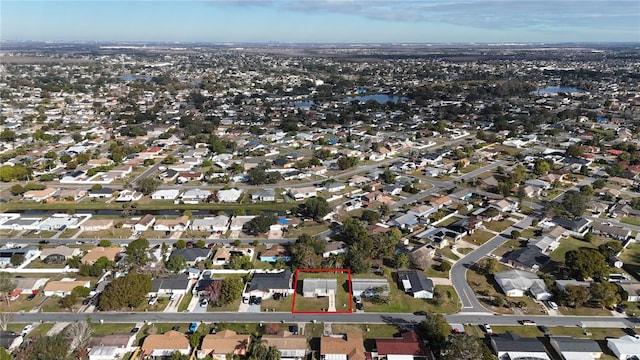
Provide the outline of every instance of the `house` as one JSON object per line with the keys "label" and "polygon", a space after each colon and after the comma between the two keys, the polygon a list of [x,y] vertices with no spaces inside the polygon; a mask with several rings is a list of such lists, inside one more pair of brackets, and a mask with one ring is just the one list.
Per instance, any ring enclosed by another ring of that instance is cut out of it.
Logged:
{"label": "house", "polygon": [[419,222],[418,218],[414,214],[409,213],[403,214],[389,221],[390,225],[395,226],[401,229],[406,230],[410,232],[414,232],[414,226],[418,224]]}
{"label": "house", "polygon": [[554,336],[550,338],[550,344],[562,358],[564,360],[592,360],[601,358],[603,353],[598,343],[590,339],[575,339],[571,337],[558,337]]}
{"label": "house", "polygon": [[70,294],[75,287],[83,287],[90,288],[90,281],[78,281],[71,279],[64,279],[59,281],[48,281],[43,290],[44,296],[53,296],[64,297]]}
{"label": "house", "polygon": [[217,194],[218,201],[221,202],[225,202],[227,203],[232,202],[237,202],[243,193],[243,190],[233,189],[230,189],[226,190],[219,190]]}
{"label": "house", "polygon": [[47,278],[15,278],[16,284],[14,290],[16,292],[20,295],[26,295],[35,294],[39,292],[39,290],[50,280]]}
{"label": "house", "polygon": [[508,212],[517,211],[518,209],[518,204],[517,202],[513,202],[506,199],[502,199],[492,203],[490,206],[494,208],[495,208],[501,212]]}
{"label": "house", "polygon": [[429,244],[424,244],[426,245],[417,246],[412,249],[409,253],[409,258],[412,265],[417,269],[426,270],[430,263],[429,260],[435,256],[436,252],[436,248]]}
{"label": "house", "polygon": [[[178,183],[185,183],[189,181],[201,181],[204,177],[202,173],[200,172],[179,172],[177,175],[177,179],[176,179]],[[189,168],[192,166],[188,165],[186,166]]]}
{"label": "house", "polygon": [[65,189],[58,191],[54,196],[55,198],[67,201],[77,201],[81,199],[87,195],[87,190],[81,189]]}
{"label": "house", "polygon": [[318,278],[304,278],[303,281],[303,297],[309,297],[328,296],[335,293],[337,289],[337,279],[333,278],[332,279]]}
{"label": "house", "polygon": [[309,187],[292,188],[288,190],[288,194],[295,200],[298,201],[317,196],[317,191],[315,187],[311,186]]}
{"label": "house", "polygon": [[175,200],[180,194],[180,190],[176,189],[161,189],[151,194],[151,199],[154,200]]}
{"label": "house", "polygon": [[348,212],[358,209],[362,208],[364,204],[362,202],[360,199],[353,199],[346,202],[342,205],[343,209]]}
{"label": "house", "polygon": [[322,254],[323,258],[327,258],[332,255],[336,255],[346,253],[347,249],[347,248],[344,242],[340,241],[328,241],[325,246],[325,250]]}
{"label": "house", "polygon": [[347,187],[346,186],[344,183],[336,182],[329,182],[324,185],[324,187],[325,191],[330,192],[338,192],[343,190]]}
{"label": "house", "polygon": [[409,294],[415,298],[432,299],[434,294],[435,288],[432,280],[428,279],[422,272],[414,271],[397,271],[398,287],[404,291],[404,292]]}
{"label": "house", "polygon": [[288,331],[282,331],[275,335],[270,335],[266,334],[262,336],[262,340],[265,341],[267,347],[276,347],[280,352],[280,356],[281,360],[301,360],[305,358],[307,353],[307,340],[305,335],[295,335]]}
{"label": "house", "polygon": [[603,223],[595,222],[592,226],[591,230],[594,234],[601,235],[613,238],[619,240],[624,240],[631,236],[631,231],[625,228],[621,227],[608,225]]}
{"label": "house", "polygon": [[158,358],[168,358],[176,351],[184,355],[190,355],[191,349],[189,338],[184,334],[177,331],[171,330],[161,334],[155,334],[147,335],[143,340],[141,348],[142,355],[145,357]]}
{"label": "house", "polygon": [[607,338],[607,346],[619,360],[630,360],[635,358],[640,360],[640,336],[633,336],[628,335],[618,338]]}
{"label": "house", "polygon": [[469,189],[463,188],[458,190],[457,190],[449,195],[453,200],[462,201],[470,199],[473,195],[473,191]]}
{"label": "house", "polygon": [[127,220],[123,223],[123,228],[131,228],[137,232],[143,232],[148,230],[155,223],[156,219],[152,214],[147,214],[141,218],[135,218]]}
{"label": "house", "polygon": [[444,195],[446,196],[436,197],[430,199],[430,203],[435,207],[439,209],[452,204],[453,202],[452,198],[448,195]]}
{"label": "house", "polygon": [[518,335],[509,332],[491,336],[491,345],[500,360],[513,359],[520,359],[551,360],[551,359],[546,352],[544,345],[536,338],[520,338]]}
{"label": "house", "polygon": [[122,358],[125,353],[134,351],[136,347],[133,344],[135,337],[130,334],[110,334],[112,335],[93,336],[89,342],[88,346],[91,350],[89,352],[89,360],[109,360],[118,358]]}
{"label": "house", "polygon": [[192,284],[192,280],[188,278],[187,274],[178,274],[167,277],[161,278],[157,278],[152,280],[152,289],[147,296],[169,296],[173,294],[182,295],[186,295],[189,289]]}
{"label": "house", "polygon": [[114,224],[114,220],[110,219],[89,219],[85,221],[80,225],[80,229],[84,232],[93,232],[109,230],[113,228]]}
{"label": "house", "polygon": [[30,190],[25,192],[22,196],[24,200],[29,200],[39,202],[44,201],[54,196],[58,190],[54,188],[46,188],[42,190]]}
{"label": "house", "polygon": [[243,297],[247,298],[251,296],[259,297],[265,299],[270,298],[275,293],[279,293],[283,295],[293,295],[293,273],[289,270],[276,273],[254,273],[254,274],[251,280],[247,285]]}
{"label": "house", "polygon": [[432,227],[414,236],[419,239],[426,239],[430,241],[430,245],[436,248],[443,248],[447,246],[451,243],[458,242],[463,236],[463,234],[446,228]]}
{"label": "house", "polygon": [[98,259],[102,257],[106,257],[110,261],[115,261],[115,258],[124,250],[120,247],[94,247],[93,249],[89,250],[89,252],[81,258],[81,263],[84,264],[93,265]]}
{"label": "house", "polygon": [[581,286],[590,287],[592,283],[588,281],[578,281],[574,279],[569,279],[567,280],[556,280],[555,282],[555,286],[558,290],[562,291],[566,291],[566,287],[569,286]]}
{"label": "house", "polygon": [[357,296],[370,297],[377,295],[385,296],[389,295],[390,291],[390,287],[388,281],[384,278],[379,278],[359,279],[351,278],[351,287],[353,296]]}
{"label": "house", "polygon": [[118,202],[127,202],[138,201],[142,198],[144,194],[143,193],[128,189],[123,189],[119,194],[115,201]]}
{"label": "house", "polygon": [[227,360],[227,355],[232,355],[229,360],[238,356],[242,356],[246,355],[251,339],[250,335],[241,335],[232,330],[224,330],[213,334],[209,334],[204,336],[199,350],[197,352],[197,358],[203,358],[210,355],[215,360]]}
{"label": "house", "polygon": [[197,263],[206,260],[211,254],[211,248],[199,248],[193,247],[191,248],[177,249],[173,251],[169,257],[169,259],[176,256],[181,256],[185,259],[188,266],[193,266]]}
{"label": "house", "polygon": [[[18,348],[22,344],[23,340],[23,336],[12,331],[0,331],[0,347],[6,349],[10,352]],[[11,358],[10,354],[7,360]]]}
{"label": "house", "polygon": [[250,221],[256,217],[257,216],[251,215],[235,215],[237,216],[233,216],[229,225],[229,230],[232,231],[242,231],[246,223],[250,222]]}
{"label": "house", "polygon": [[320,350],[321,360],[365,360],[365,355],[363,337],[361,333],[354,332],[350,332],[341,337],[337,336],[322,336],[320,339]]}
{"label": "house", "polygon": [[524,247],[518,248],[505,255],[504,258],[508,265],[517,268],[529,271],[537,271],[545,266],[550,261],[550,257],[544,254],[539,247],[533,246]]}
{"label": "house", "polygon": [[424,342],[420,340],[415,331],[406,331],[401,334],[401,337],[385,338],[379,338],[375,339],[375,347],[377,351],[377,355],[378,359],[383,359],[384,356],[388,360],[409,360],[417,358],[428,358],[430,352],[427,348]]}
{"label": "house", "polygon": [[226,247],[227,246],[218,248],[213,256],[213,265],[220,266],[228,264],[231,257],[234,256],[247,256],[253,259],[254,253],[254,248],[248,248]]}
{"label": "house", "polygon": [[275,201],[275,190],[273,189],[264,189],[251,194],[251,200],[254,202],[258,202],[258,201],[262,202],[269,201]]}
{"label": "house", "polygon": [[180,196],[180,200],[174,200],[174,203],[179,203],[181,202],[185,204],[197,204],[202,201],[206,201],[211,195],[211,191],[207,190],[195,189],[189,189]]}
{"label": "house", "polygon": [[543,280],[535,274],[526,271],[516,270],[509,270],[500,272],[494,274],[494,278],[496,282],[500,287],[507,297],[522,297],[527,291],[537,300],[548,300],[552,298],[552,294],[547,288]]}
{"label": "house", "polygon": [[157,220],[153,226],[154,231],[185,231],[189,226],[191,222],[187,216],[181,216],[174,219],[163,219]]}
{"label": "house", "polygon": [[640,283],[621,283],[619,284],[623,291],[627,294],[627,298],[622,300],[630,302],[640,302]]}
{"label": "house", "polygon": [[63,259],[62,263],[68,259],[73,257],[78,256],[83,252],[78,248],[70,248],[64,245],[60,245],[54,248],[45,248],[40,252],[39,257],[43,262],[47,263],[46,259],[51,256],[57,257],[61,257]]}
{"label": "house", "polygon": [[279,260],[286,262],[291,261],[291,256],[287,248],[279,244],[275,244],[261,253],[258,258],[260,261],[267,262],[275,262]]}
{"label": "house", "polygon": [[11,257],[15,255],[22,255],[25,260],[31,259],[37,255],[39,251],[37,247],[33,246],[27,246],[20,248],[0,248],[0,266],[6,266],[11,264]]}
{"label": "house", "polygon": [[558,217],[555,217],[551,219],[552,224],[553,223],[564,228],[565,230],[565,236],[574,235],[579,237],[583,237],[589,230],[589,225],[591,222],[591,220],[585,218],[581,218],[577,220],[571,220]]}
{"label": "house", "polygon": [[437,212],[438,211],[438,207],[430,205],[419,205],[413,207],[409,209],[408,214],[412,214],[418,217],[422,218],[426,218],[430,215]]}
{"label": "house", "polygon": [[529,246],[535,247],[539,249],[543,254],[548,254],[554,251],[561,244],[556,240],[548,236],[542,236],[537,238],[528,240]]}
{"label": "house", "polygon": [[191,225],[191,229],[197,231],[205,231],[213,233],[223,233],[227,231],[229,223],[230,217],[223,215],[212,217],[207,217],[200,219],[194,219]]}

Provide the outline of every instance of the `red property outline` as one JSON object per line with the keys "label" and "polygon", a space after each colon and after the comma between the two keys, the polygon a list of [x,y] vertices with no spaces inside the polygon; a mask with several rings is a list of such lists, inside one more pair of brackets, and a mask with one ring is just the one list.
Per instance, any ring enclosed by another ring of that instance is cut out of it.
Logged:
{"label": "red property outline", "polygon": [[[353,298],[352,294],[351,275],[350,269],[331,269],[309,268],[302,269],[296,269],[294,281],[294,292],[291,312],[294,314],[349,314],[353,313],[353,302],[351,299]],[[308,273],[346,273],[348,277],[348,281],[349,303],[349,311],[334,311],[330,312],[326,311],[295,311],[295,303],[297,294],[298,280],[299,272]]]}

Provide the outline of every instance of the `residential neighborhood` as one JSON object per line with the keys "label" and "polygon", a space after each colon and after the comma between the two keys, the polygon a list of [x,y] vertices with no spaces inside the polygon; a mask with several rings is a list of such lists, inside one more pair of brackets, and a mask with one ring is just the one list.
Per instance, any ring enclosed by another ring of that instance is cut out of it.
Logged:
{"label": "residential neighborhood", "polygon": [[511,46],[425,49],[421,47],[343,48],[192,46],[181,48],[165,45],[119,47],[79,44],[50,49],[40,45],[3,48],[0,69],[0,237],[0,346],[17,359],[26,359],[42,339],[71,338],[69,352],[81,359],[299,359],[352,360],[460,359],[465,350],[485,359],[629,359],[640,356],[640,256],[640,93],[636,75],[640,70],[634,48],[523,47],[515,58]]}

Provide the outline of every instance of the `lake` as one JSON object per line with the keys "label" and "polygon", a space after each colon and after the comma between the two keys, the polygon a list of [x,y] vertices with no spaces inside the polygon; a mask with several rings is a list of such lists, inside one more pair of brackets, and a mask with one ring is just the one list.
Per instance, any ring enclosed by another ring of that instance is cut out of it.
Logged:
{"label": "lake", "polygon": [[549,86],[544,88],[534,91],[535,94],[547,94],[568,93],[581,93],[584,91],[575,87],[559,86]]}

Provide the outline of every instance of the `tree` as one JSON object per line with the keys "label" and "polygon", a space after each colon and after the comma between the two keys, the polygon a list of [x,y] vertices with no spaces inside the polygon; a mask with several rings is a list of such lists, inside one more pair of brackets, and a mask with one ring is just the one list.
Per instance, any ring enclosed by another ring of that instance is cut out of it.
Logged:
{"label": "tree", "polygon": [[269,231],[271,225],[277,224],[277,219],[276,215],[269,214],[267,215],[260,215],[252,219],[244,225],[243,230],[246,233],[252,235],[256,235],[265,233]]}
{"label": "tree", "polygon": [[182,354],[180,351],[176,350],[170,355],[169,360],[188,360],[190,359],[189,355]]}
{"label": "tree", "polygon": [[220,305],[225,305],[230,303],[236,300],[241,296],[243,288],[243,283],[241,278],[234,276],[229,276],[222,280],[220,293],[220,297],[219,301]]}
{"label": "tree", "polygon": [[440,265],[439,266],[439,271],[443,272],[447,272],[450,271],[451,267],[451,264],[447,261],[442,261]]}
{"label": "tree", "polygon": [[428,341],[430,345],[433,349],[434,353],[439,354],[445,347],[447,338],[451,331],[451,328],[442,314],[429,313],[426,317],[427,318],[418,324],[417,331],[422,338]]}
{"label": "tree", "polygon": [[572,250],[565,253],[565,265],[576,274],[583,279],[588,278],[603,278],[608,272],[609,268],[604,255],[595,249],[589,248],[580,248],[577,250]]}
{"label": "tree", "polygon": [[322,262],[322,254],[325,250],[326,246],[326,242],[316,237],[313,237],[307,234],[302,234],[291,247],[291,251],[294,265],[303,268],[310,268],[319,267]]}
{"label": "tree", "polygon": [[511,238],[514,239],[519,239],[521,235],[520,231],[516,230],[512,230],[511,233]]}
{"label": "tree", "polygon": [[205,240],[201,239],[196,242],[196,247],[201,248],[205,248],[206,246]]}
{"label": "tree", "polygon": [[111,247],[112,245],[111,241],[104,239],[99,242],[98,246],[103,247]]}
{"label": "tree", "polygon": [[592,186],[588,185],[585,185],[580,188],[580,193],[586,196],[591,196],[594,194],[594,190]]}
{"label": "tree", "polygon": [[579,192],[571,190],[565,193],[562,202],[562,207],[569,216],[573,218],[580,218],[586,210],[589,201],[589,197]]}
{"label": "tree", "polygon": [[592,187],[595,189],[600,189],[606,186],[606,180],[601,178],[598,178],[600,179],[596,179],[592,184]]}
{"label": "tree", "polygon": [[518,164],[512,171],[510,174],[510,178],[513,183],[517,184],[521,183],[526,179],[527,169],[524,165],[520,164]]}
{"label": "tree", "polygon": [[563,300],[565,301],[567,305],[572,306],[581,305],[585,303],[589,300],[590,296],[590,291],[588,287],[584,286],[570,285],[565,286],[565,290],[562,295]]}
{"label": "tree", "polygon": [[231,269],[236,269],[234,270],[243,269],[251,269],[253,264],[252,263],[250,256],[240,255],[235,254],[230,257],[228,267]]}
{"label": "tree", "polygon": [[25,261],[25,257],[23,254],[19,254],[15,253],[10,258],[10,262],[14,267],[18,267],[20,265]]}
{"label": "tree", "polygon": [[569,157],[579,158],[583,156],[584,152],[583,148],[579,145],[574,144],[570,144],[566,150],[566,155]]}
{"label": "tree", "polygon": [[486,346],[475,336],[463,334],[458,335],[454,335],[449,337],[446,343],[446,348],[443,352],[441,359],[446,360],[470,360],[483,359],[485,351],[483,348]]}
{"label": "tree", "polygon": [[131,274],[131,273],[126,276],[117,278],[107,285],[99,298],[97,306],[100,311],[108,311],[119,310],[125,307],[134,308],[142,304],[145,300],[147,293],[151,291],[151,275],[139,273]]}
{"label": "tree", "polygon": [[495,273],[497,269],[498,262],[495,258],[491,257],[485,260],[484,270],[487,274],[491,274],[490,275]]}
{"label": "tree", "polygon": [[534,173],[537,175],[544,175],[548,173],[551,169],[549,163],[545,160],[541,158],[538,158],[535,162],[534,169]]}
{"label": "tree", "polygon": [[65,328],[63,334],[67,338],[69,342],[69,346],[68,355],[75,351],[78,352],[85,350],[85,352],[87,347],[92,336],[92,330],[87,321],[82,320],[72,323]]}
{"label": "tree", "polygon": [[60,306],[61,307],[66,309],[71,310],[73,306],[77,303],[79,297],[75,294],[71,293],[60,299],[58,302]]}
{"label": "tree", "polygon": [[351,271],[356,274],[361,273],[365,273],[370,267],[366,260],[367,259],[364,253],[359,249],[358,245],[355,244],[351,246],[346,254],[345,259],[346,264]]}
{"label": "tree", "polygon": [[149,258],[148,251],[149,247],[149,243],[147,239],[142,237],[137,239],[130,242],[127,246],[125,252],[127,256],[127,261],[130,263],[142,266],[148,262]]}
{"label": "tree", "polygon": [[0,272],[0,293],[5,299],[7,303],[7,306],[9,306],[9,294],[14,290],[17,285],[17,280],[13,279],[9,273],[4,272]]}
{"label": "tree", "polygon": [[308,199],[305,203],[300,206],[300,212],[316,220],[317,221],[321,219],[329,213],[330,209],[329,205],[325,199],[321,197],[314,197]]}
{"label": "tree", "polygon": [[175,256],[170,256],[168,260],[166,262],[165,267],[169,270],[173,272],[178,272],[186,268],[187,267],[187,263],[185,257],[181,255],[173,255]]}
{"label": "tree", "polygon": [[70,347],[69,340],[62,334],[57,334],[59,335],[41,337],[36,340],[28,360],[68,360],[69,348]]}
{"label": "tree", "polygon": [[397,269],[399,269],[406,268],[409,263],[409,259],[405,252],[401,253],[396,257],[396,259],[395,264]]}
{"label": "tree", "polygon": [[361,215],[361,220],[366,221],[369,225],[377,223],[380,219],[380,214],[377,212],[372,210],[366,209],[365,209]]}
{"label": "tree", "polygon": [[390,184],[394,184],[396,180],[396,176],[393,171],[386,169],[380,176],[380,177],[385,183]]}
{"label": "tree", "polygon": [[147,177],[142,179],[137,182],[137,190],[145,195],[148,195],[156,191],[161,184],[161,182],[159,179],[152,177]]}
{"label": "tree", "polygon": [[619,241],[609,241],[605,243],[598,246],[598,251],[602,253],[605,257],[607,259],[608,259],[614,256],[619,253],[622,249],[622,243]]}
{"label": "tree", "polygon": [[610,308],[619,301],[620,297],[617,293],[617,285],[609,282],[596,282],[591,285],[590,290],[591,295],[593,299],[599,301],[602,305]]}
{"label": "tree", "polygon": [[175,246],[176,249],[185,249],[186,247],[186,241],[182,239],[180,239],[176,241]]}
{"label": "tree", "polygon": [[357,165],[359,161],[358,162],[358,158],[354,157],[351,157],[343,156],[339,158],[337,162],[338,166],[341,170],[345,170],[353,167]]}

